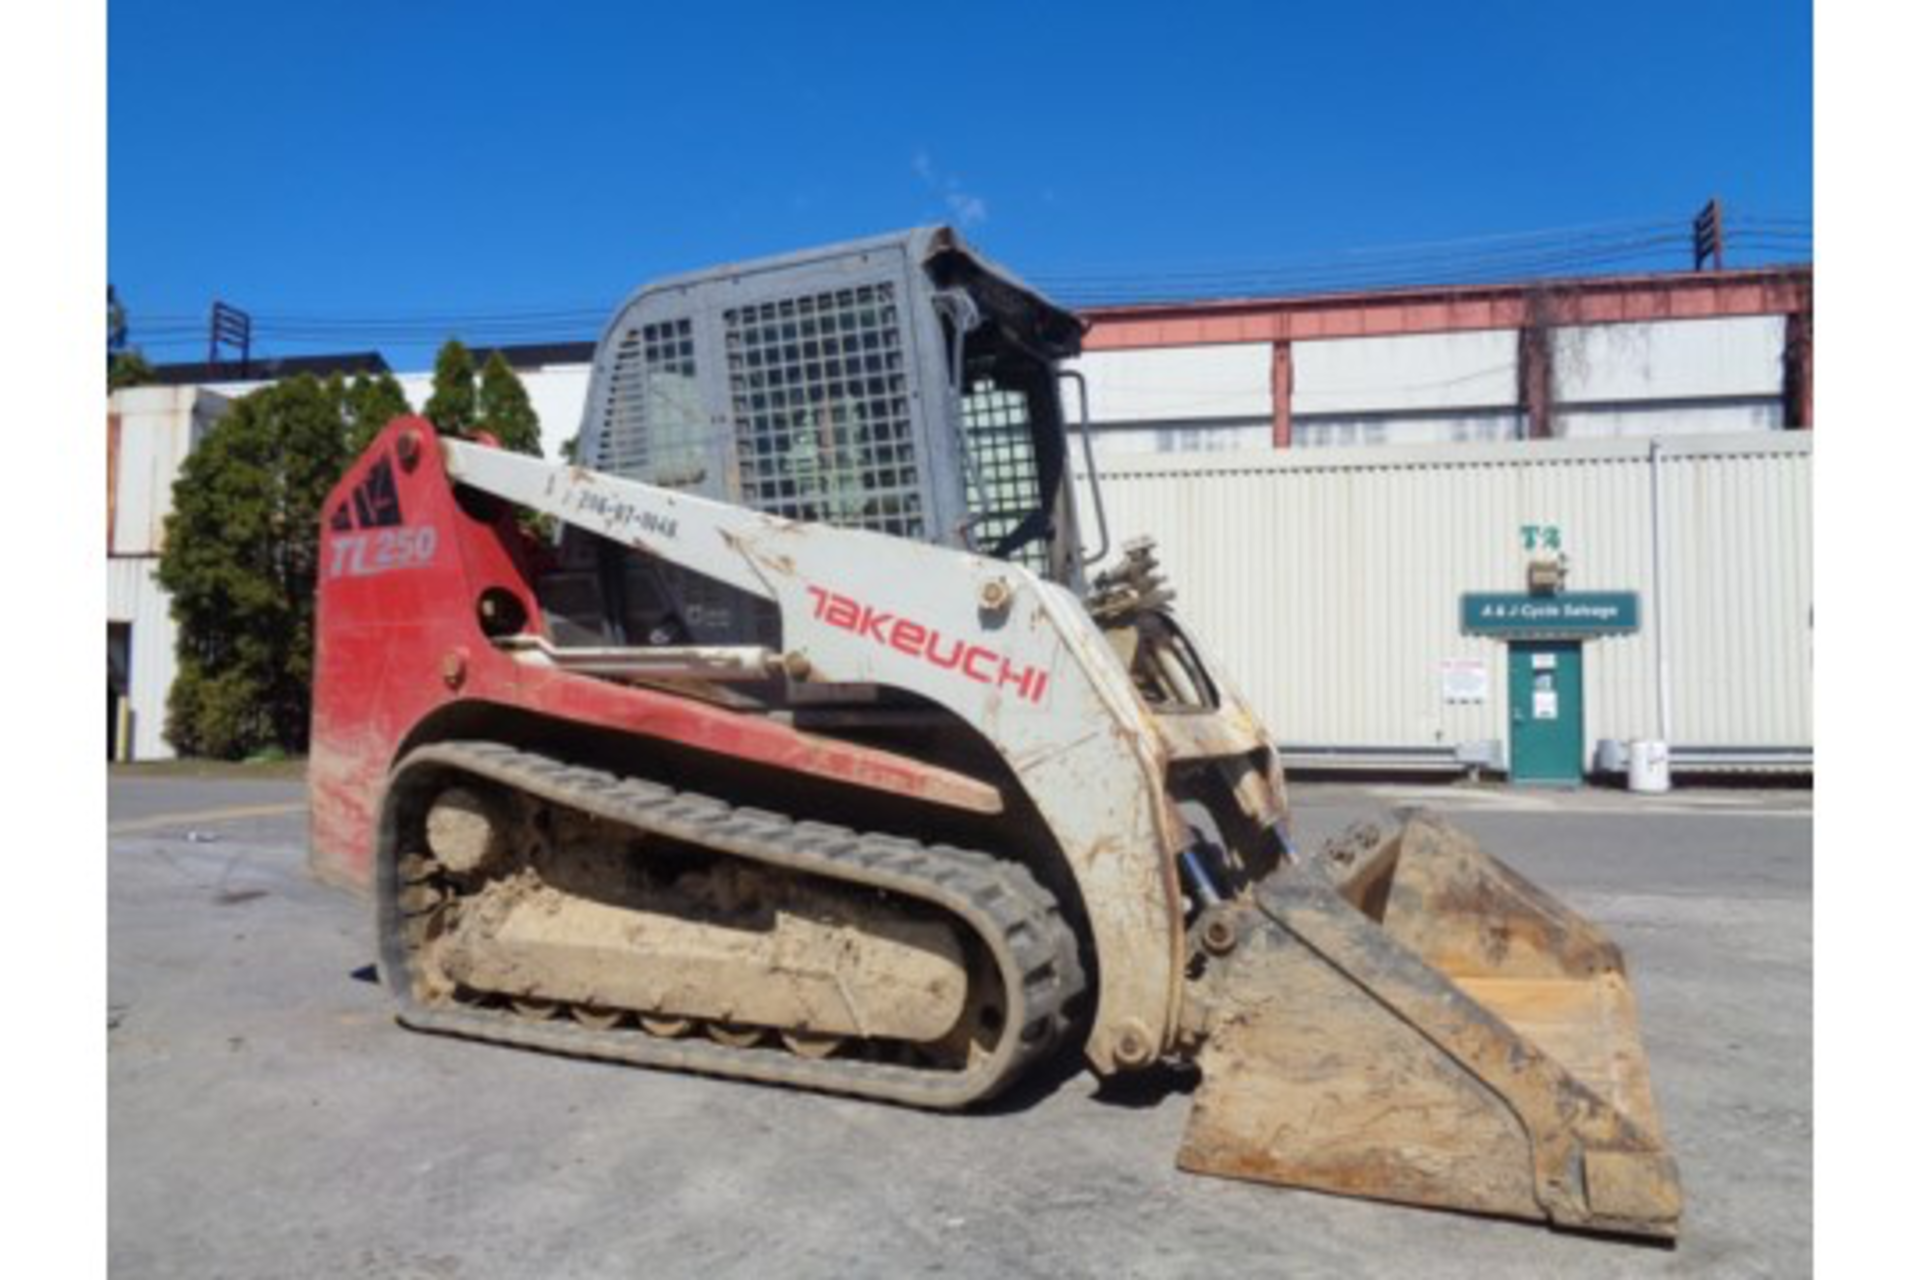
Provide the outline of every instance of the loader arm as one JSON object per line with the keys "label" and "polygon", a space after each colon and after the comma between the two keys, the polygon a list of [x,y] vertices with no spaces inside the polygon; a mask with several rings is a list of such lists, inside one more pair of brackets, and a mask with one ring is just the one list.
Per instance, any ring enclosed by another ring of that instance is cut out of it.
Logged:
{"label": "loader arm", "polygon": [[[878,534],[800,523],[649,485],[471,443],[441,441],[450,479],[771,601],[781,612],[784,669],[815,684],[878,685],[912,691],[976,727],[1012,768],[1058,841],[1086,903],[1112,905],[1089,912],[1095,952],[1104,958],[1087,1053],[1098,1070],[1141,1065],[1173,1047],[1186,942],[1174,854],[1185,841],[1162,798],[1169,749],[1136,697],[1106,640],[1075,596],[1017,564]],[[1249,745],[1236,736],[1227,749]]]}

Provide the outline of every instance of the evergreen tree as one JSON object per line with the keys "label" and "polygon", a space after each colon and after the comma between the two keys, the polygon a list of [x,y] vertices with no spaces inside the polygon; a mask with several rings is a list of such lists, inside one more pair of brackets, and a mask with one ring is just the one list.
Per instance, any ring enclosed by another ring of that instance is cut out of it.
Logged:
{"label": "evergreen tree", "polygon": [[346,453],[349,460],[358,457],[394,417],[410,414],[412,409],[397,379],[391,373],[383,372],[373,376],[358,376],[342,393],[347,421],[347,438]]}
{"label": "evergreen tree", "polygon": [[305,749],[309,728],[319,527],[324,499],[350,460],[347,450],[347,398],[338,379],[327,385],[304,375],[244,396],[211,428],[180,469],[157,577],[172,597],[172,613],[179,626],[179,670],[170,695],[166,737],[183,754],[235,759],[272,748],[294,753]]}
{"label": "evergreen tree", "polygon": [[478,428],[492,434],[505,448],[538,457],[542,455],[539,420],[523,384],[499,352],[493,351],[480,372],[477,402]]}
{"label": "evergreen tree", "polygon": [[139,350],[128,346],[129,318],[126,309],[115,288],[110,283],[107,298],[106,343],[107,365],[107,388],[109,392],[128,387],[143,385],[153,380],[155,372]]}
{"label": "evergreen tree", "polygon": [[436,358],[432,392],[423,412],[441,433],[460,437],[472,435],[476,421],[475,371],[471,354],[458,339],[450,338],[441,348]]}
{"label": "evergreen tree", "polygon": [[151,383],[155,375],[153,368],[139,351],[121,351],[113,356],[109,364],[107,382],[109,391]]}
{"label": "evergreen tree", "polygon": [[107,353],[109,362],[127,348],[129,324],[127,312],[114,286],[110,283],[107,298]]}

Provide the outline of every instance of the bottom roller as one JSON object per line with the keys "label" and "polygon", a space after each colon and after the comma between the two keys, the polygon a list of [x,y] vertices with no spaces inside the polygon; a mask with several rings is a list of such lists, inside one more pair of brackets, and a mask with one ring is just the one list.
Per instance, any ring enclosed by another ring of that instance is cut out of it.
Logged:
{"label": "bottom roller", "polygon": [[1225,907],[1199,931],[1212,956],[1193,993],[1205,1009],[1202,1080],[1178,1161],[1191,1171],[1392,1201],[1545,1221],[1560,1227],[1674,1239],[1682,1197],[1656,1114],[1632,996],[1618,949],[1598,929],[1481,850],[1467,835],[1426,814],[1413,814],[1397,832],[1358,828],[1315,859],[1277,872],[1259,885],[1252,902]]}

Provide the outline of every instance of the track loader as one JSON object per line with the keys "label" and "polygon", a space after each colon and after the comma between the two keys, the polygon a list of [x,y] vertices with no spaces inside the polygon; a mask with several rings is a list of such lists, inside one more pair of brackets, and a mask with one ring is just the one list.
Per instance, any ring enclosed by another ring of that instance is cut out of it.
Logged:
{"label": "track loader", "polygon": [[599,340],[575,466],[442,436],[419,417],[389,423],[329,498],[322,535],[311,777],[313,868],[374,899],[380,973],[407,1027],[511,1045],[935,1108],[963,1108],[1000,1092],[1048,1055],[1079,1053],[1102,1078],[1185,1061],[1201,1076],[1178,1164],[1195,1172],[1645,1237],[1676,1236],[1681,1192],[1661,1134],[1620,951],[1596,928],[1431,815],[1360,827],[1315,852],[1295,848],[1275,742],[1178,614],[1150,543],[1108,548],[1090,448],[1080,497],[1069,455],[1086,441],[1084,383],[1068,394],[1083,324],[938,227],[673,278],[632,294]]}

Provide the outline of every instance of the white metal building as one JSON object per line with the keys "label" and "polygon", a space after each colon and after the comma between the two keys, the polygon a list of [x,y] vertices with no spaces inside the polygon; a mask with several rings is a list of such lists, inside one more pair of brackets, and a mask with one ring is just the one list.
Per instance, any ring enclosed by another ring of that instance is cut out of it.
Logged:
{"label": "white metal building", "polygon": [[109,753],[116,758],[165,759],[173,754],[163,737],[167,694],[176,673],[175,632],[166,594],[152,578],[163,544],[165,519],[171,511],[173,483],[182,462],[231,402],[206,388],[160,386],[113,392],[108,409],[107,594],[109,689]]}
{"label": "white metal building", "polygon": [[[1573,718],[1580,763],[1590,769],[1601,740],[1666,739],[1675,747],[1675,768],[1810,768],[1812,753],[1812,543],[1810,434],[1747,432],[1650,439],[1508,442],[1457,446],[1268,450],[1111,458],[1100,479],[1113,537],[1154,536],[1183,612],[1265,718],[1292,763],[1454,767],[1479,744],[1497,744],[1496,758],[1513,765],[1514,688],[1530,699],[1534,676],[1512,641],[1463,631],[1463,598],[1472,593],[1525,592],[1527,567],[1551,541],[1566,558],[1569,590],[1638,594],[1639,624],[1632,633],[1573,642],[1576,689],[1561,692],[1560,717]],[[1661,733],[1659,645],[1665,643],[1671,693],[1669,724]],[[1660,469],[1662,581],[1655,584],[1654,467]]]}

